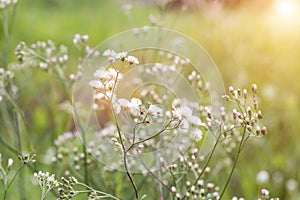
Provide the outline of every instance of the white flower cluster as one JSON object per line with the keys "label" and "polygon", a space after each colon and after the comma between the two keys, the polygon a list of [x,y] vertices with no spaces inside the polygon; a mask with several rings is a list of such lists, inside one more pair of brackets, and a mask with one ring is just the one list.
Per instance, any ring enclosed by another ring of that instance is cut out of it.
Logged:
{"label": "white flower cluster", "polygon": [[[111,101],[111,102],[116,110],[116,114],[120,112],[122,107],[124,107],[124,100],[118,100],[114,94],[113,94],[115,89],[117,86],[118,82],[123,76],[121,72],[124,68],[126,66],[121,66],[123,67],[119,70],[114,67],[110,67],[105,70],[100,69],[95,71],[93,75],[95,79],[90,81],[89,84],[94,90],[94,99],[96,103],[94,104],[93,108],[97,110],[98,106],[97,101],[104,99],[107,100]],[[117,53],[111,49],[107,49],[109,50],[104,51],[103,56],[108,57],[110,63],[111,62],[115,62],[116,60],[127,61],[130,65],[134,64],[138,64],[139,62],[137,58],[133,56],[129,56],[126,52],[121,52]],[[132,112],[136,106],[135,107],[133,102],[131,105],[129,105],[132,109],[131,108]],[[136,111],[139,109],[135,109]]]}
{"label": "white flower cluster", "polygon": [[76,137],[76,133],[71,132],[67,132],[59,136],[58,137],[54,142],[55,145],[58,146],[59,146],[65,142],[67,141],[65,140],[71,139]]}
{"label": "white flower cluster", "polygon": [[0,9],[4,9],[12,4],[15,4],[19,1],[17,0],[0,0]]}
{"label": "white flower cluster", "polygon": [[107,57],[110,63],[117,61],[117,60],[126,61],[131,65],[134,64],[139,64],[139,60],[135,57],[130,55],[129,56],[127,52],[118,52],[118,53],[113,50],[109,49],[108,49],[103,52],[103,56]]}
{"label": "white flower cluster", "polygon": [[38,181],[40,186],[42,189],[43,190],[48,191],[52,189],[53,187],[57,187],[59,186],[59,182],[55,179],[55,174],[50,175],[49,172],[45,172],[39,171],[37,174],[35,171],[34,176],[34,178]]}
{"label": "white flower cluster", "polygon": [[[2,68],[0,68],[0,102],[2,101],[6,92],[5,90],[6,90],[5,86],[6,86],[8,79],[12,79],[14,76],[13,72],[12,72],[8,70],[6,70]],[[12,88],[14,89],[13,92],[16,92],[17,90],[17,88],[16,87]]]}
{"label": "white flower cluster", "polygon": [[43,70],[47,70],[50,66],[57,65],[63,67],[69,59],[68,54],[68,49],[66,46],[62,45],[58,47],[55,45],[53,41],[49,40],[47,41],[39,41],[30,45],[30,47],[26,47],[28,46],[23,42],[20,42],[17,46],[15,51],[15,55],[17,56],[19,61],[26,64],[28,61],[30,67],[31,66],[36,66]]}
{"label": "white flower cluster", "polygon": [[136,98],[132,98],[130,101],[126,99],[122,98],[118,99],[118,104],[121,108],[122,109],[127,110],[134,116],[150,116],[154,118],[160,117],[163,115],[163,111],[159,106],[150,104],[148,108],[145,109],[142,105],[142,101],[140,99]]}
{"label": "white flower cluster", "polygon": [[93,75],[96,79],[89,82],[89,85],[95,90],[95,94],[94,98],[95,100],[99,100],[103,98],[105,99],[113,97],[112,96],[113,90],[114,90],[117,84],[118,80],[120,80],[121,79],[123,75],[114,69],[113,68],[109,68],[106,70],[97,70]]}
{"label": "white flower cluster", "polygon": [[90,36],[86,35],[75,34],[73,39],[73,43],[76,45],[80,42],[86,43],[88,41],[89,37]]}

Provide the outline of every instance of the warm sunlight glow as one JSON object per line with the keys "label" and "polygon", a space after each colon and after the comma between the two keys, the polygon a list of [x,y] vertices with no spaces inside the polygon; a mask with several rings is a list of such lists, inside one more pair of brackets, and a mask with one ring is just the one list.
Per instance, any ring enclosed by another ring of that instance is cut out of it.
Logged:
{"label": "warm sunlight glow", "polygon": [[289,0],[278,0],[276,1],[275,2],[274,7],[276,11],[279,15],[287,17],[290,16],[288,17],[293,17],[296,13],[296,5],[295,1]]}
{"label": "warm sunlight glow", "polygon": [[270,8],[269,12],[266,13],[266,19],[269,25],[272,29],[274,33],[291,33],[290,31],[298,27],[300,28],[300,1],[298,0],[274,0],[273,6]]}

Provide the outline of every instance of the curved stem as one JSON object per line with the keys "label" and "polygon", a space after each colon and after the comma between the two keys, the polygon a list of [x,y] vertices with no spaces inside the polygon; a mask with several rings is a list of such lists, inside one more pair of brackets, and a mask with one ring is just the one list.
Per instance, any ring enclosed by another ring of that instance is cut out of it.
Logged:
{"label": "curved stem", "polygon": [[131,173],[129,172],[127,164],[127,152],[125,151],[123,156],[124,166],[126,173],[133,187],[135,194],[135,196],[136,200],[140,199],[139,198],[138,191],[134,181]]}
{"label": "curved stem", "polygon": [[[116,84],[115,82],[112,92],[111,99],[111,106],[113,117],[115,121],[117,129],[119,140],[122,147],[123,155],[124,168],[127,175],[131,183],[135,193],[136,200],[140,199],[139,198],[138,191],[132,176],[128,169],[127,162],[127,153],[129,150],[128,148],[126,151],[125,143],[124,145],[123,139],[120,128],[119,126],[117,117],[112,104],[112,100],[114,91]],[[116,81],[117,79],[119,74],[117,72]]]}

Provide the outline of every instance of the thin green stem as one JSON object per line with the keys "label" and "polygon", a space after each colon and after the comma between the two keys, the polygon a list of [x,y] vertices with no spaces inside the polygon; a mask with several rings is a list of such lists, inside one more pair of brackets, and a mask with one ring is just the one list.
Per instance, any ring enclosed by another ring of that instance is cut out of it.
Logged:
{"label": "thin green stem", "polygon": [[[203,168],[203,169],[192,185],[192,186],[195,185],[196,185],[196,184],[200,179],[204,173],[216,149],[217,145],[218,144],[221,137],[222,133],[219,133],[219,134],[213,147],[211,152],[210,153],[206,162]],[[186,198],[186,193],[182,198],[182,200]],[[192,187],[191,187],[186,191],[189,192],[190,192],[190,191]]]}
{"label": "thin green stem", "polygon": [[136,200],[140,199],[139,198],[138,191],[135,183],[131,173],[129,171],[127,164],[127,154],[128,150],[126,150],[125,143],[124,145],[123,138],[121,132],[121,130],[119,126],[117,117],[112,104],[113,98],[113,97],[117,83],[118,78],[119,76],[119,72],[115,67],[112,63],[112,65],[113,67],[117,73],[116,75],[114,84],[112,89],[112,93],[110,97],[112,114],[113,114],[113,118],[114,118],[117,129],[119,140],[122,147],[123,155],[124,168],[128,178],[129,179],[134,190]]}
{"label": "thin green stem", "polygon": [[[77,122],[78,127],[80,130],[81,136],[82,134],[82,144],[84,156],[84,181],[86,185],[87,183],[87,186],[89,181],[88,170],[87,158],[86,143],[86,135],[79,118]],[[77,119],[78,117],[79,116],[75,107],[73,109],[74,115],[75,115]]]}
{"label": "thin green stem", "polygon": [[228,186],[234,171],[236,167],[237,162],[241,152],[245,138],[246,132],[246,127],[245,125],[243,132],[242,139],[237,150],[234,160],[233,165],[228,178],[222,191],[220,195],[220,198],[221,200]]}
{"label": "thin green stem", "polygon": [[145,142],[156,137],[162,133],[166,130],[167,130],[167,127],[171,124],[172,120],[170,120],[167,124],[166,126],[156,133],[149,137],[138,141],[132,144],[128,147],[127,151],[129,151],[133,148],[138,144]]}
{"label": "thin green stem", "polygon": [[17,175],[23,167],[24,166],[23,162],[18,168],[15,173],[11,179],[8,184],[5,184],[5,187],[3,200],[5,200],[7,196],[7,193],[10,187],[15,179]]}
{"label": "thin green stem", "polygon": [[165,183],[157,176],[150,170],[142,160],[140,160],[142,164],[147,170],[150,174],[151,175],[161,184],[159,185],[162,185],[171,192],[171,187]]}
{"label": "thin green stem", "polygon": [[7,67],[7,57],[9,49],[9,37],[10,37],[8,25],[8,14],[7,10],[5,10],[1,19],[2,19],[2,24],[4,35],[5,43],[3,55],[4,63],[5,67]]}
{"label": "thin green stem", "polygon": [[127,153],[128,152],[124,151],[123,159],[124,165],[125,170],[128,177],[133,187],[135,194],[135,196],[136,200],[140,199],[139,198],[137,187],[134,181],[132,174],[129,172],[127,164]]}
{"label": "thin green stem", "polygon": [[[86,190],[86,192],[93,192],[93,191],[102,195],[106,195],[105,196],[116,200],[120,200],[118,198],[110,194],[100,191],[96,190],[85,184],[80,182],[78,182],[77,185],[80,185],[90,190]],[[78,191],[82,193],[84,192],[82,191]]]}

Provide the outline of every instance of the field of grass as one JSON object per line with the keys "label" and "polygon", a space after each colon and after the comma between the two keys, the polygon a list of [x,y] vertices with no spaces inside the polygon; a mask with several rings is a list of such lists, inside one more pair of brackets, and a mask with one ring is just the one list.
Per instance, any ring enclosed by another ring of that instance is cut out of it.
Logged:
{"label": "field of grass", "polygon": [[[271,4],[260,9],[259,5],[245,6],[229,9],[221,9],[209,7],[203,9],[182,11],[178,8],[170,8],[166,10],[159,10],[156,6],[140,3],[132,4],[132,8],[128,10],[128,4],[118,0],[63,0],[19,0],[15,12],[15,18],[9,42],[4,36],[3,29],[1,29],[1,52],[8,41],[9,43],[8,63],[17,63],[17,58],[14,54],[15,48],[21,40],[29,44],[37,41],[52,40],[58,45],[63,44],[71,46],[74,34],[89,34],[89,44],[95,46],[112,35],[137,27],[150,26],[149,15],[154,16],[162,27],[171,28],[185,34],[199,43],[206,50],[218,67],[221,74],[226,88],[231,85],[241,88],[248,87],[253,83],[258,84],[259,101],[260,107],[264,113],[263,121],[268,128],[268,134],[262,138],[256,138],[249,140],[239,159],[236,169],[223,199],[229,199],[234,196],[242,196],[246,199],[254,199],[259,196],[262,188],[266,188],[271,191],[271,196],[283,199],[296,200],[300,198],[300,189],[298,184],[300,180],[300,151],[299,140],[300,122],[300,87],[298,83],[300,72],[300,17],[296,15],[282,16],[274,10]],[[3,109],[5,104],[0,100],[1,115],[0,120],[0,134],[9,144],[24,153],[31,151],[37,152],[37,163],[31,166],[35,169],[47,171],[61,175],[65,166],[59,167],[51,162],[51,158],[44,156],[53,154],[56,150],[53,144],[57,137],[63,133],[74,129],[72,114],[61,109],[61,105],[66,101],[67,97],[63,90],[62,83],[47,73],[34,69],[25,69],[15,73],[15,83],[18,87],[18,95],[16,102],[23,111],[24,115],[24,124],[18,125],[26,127],[28,135],[21,135],[22,139],[19,146],[13,130],[9,128],[16,125],[7,120],[15,120],[15,116],[8,119]],[[33,179],[33,172],[27,167],[22,170],[9,189],[6,199],[10,200],[19,199],[40,199],[40,188]],[[92,183],[93,187],[109,191],[123,199],[134,199],[130,186],[122,186],[129,183],[125,174],[112,172],[110,176],[99,171],[95,165],[90,172],[101,179],[100,184]],[[81,54],[74,48],[69,48],[69,61],[64,70],[69,74],[77,71],[76,63]],[[14,160],[14,171],[18,165],[17,157],[0,143],[2,162],[4,167],[11,156]],[[257,183],[257,174],[262,171],[268,172],[269,178],[263,183]],[[141,193],[150,193],[146,199],[156,199],[155,189],[142,188]],[[224,176],[229,172],[225,171],[217,173],[216,180],[225,181]],[[143,175],[136,175],[137,185],[143,185]],[[55,193],[50,193],[46,199],[56,199]],[[0,199],[5,194],[0,184]],[[300,11],[300,7],[296,7],[296,13]],[[152,182],[147,178],[146,185]],[[75,199],[86,199],[82,196]]]}

